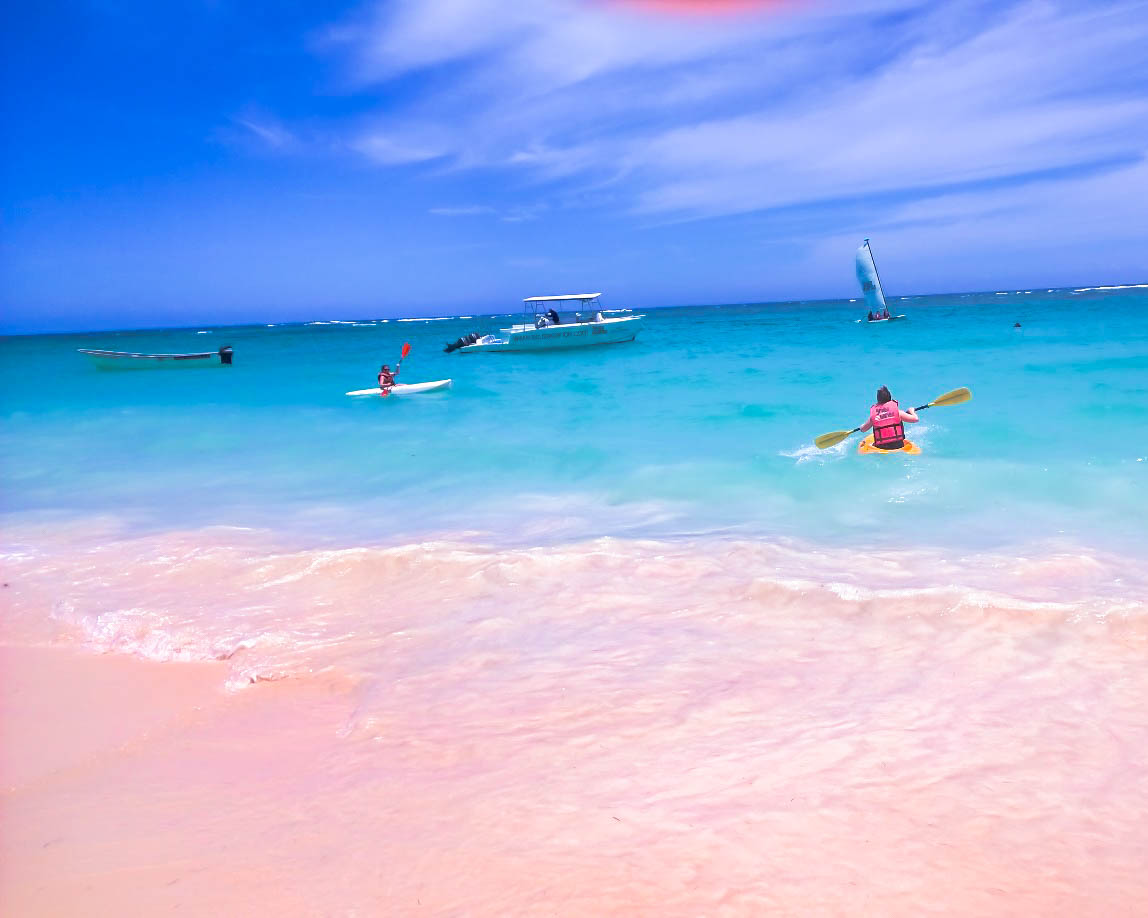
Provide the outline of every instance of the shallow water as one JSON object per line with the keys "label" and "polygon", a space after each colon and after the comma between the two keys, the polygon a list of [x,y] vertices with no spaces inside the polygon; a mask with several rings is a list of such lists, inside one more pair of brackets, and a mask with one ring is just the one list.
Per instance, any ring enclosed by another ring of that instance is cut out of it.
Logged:
{"label": "shallow water", "polygon": [[[853,323],[860,306],[846,302],[652,310],[636,343],[579,353],[467,356],[441,354],[441,343],[472,329],[497,329],[507,318],[219,329],[3,339],[1,479],[7,512],[109,513],[146,528],[215,523],[269,527],[314,542],[407,541],[430,532],[475,531],[517,545],[605,535],[661,536],[732,530],[755,536],[787,535],[835,545],[954,545],[987,548],[1026,543],[1037,533],[1113,548],[1138,546],[1148,505],[1148,442],[1140,434],[1148,420],[1148,289],[918,298],[897,302],[911,319],[875,328]],[[855,456],[855,439],[824,453],[811,447],[814,435],[862,422],[877,386],[884,383],[904,402],[917,406],[960,384],[973,388],[972,403],[929,410],[911,432],[925,451],[920,458]],[[96,372],[73,349],[82,346],[165,351],[202,349],[205,342],[235,346],[237,363],[229,369]],[[380,360],[393,363],[404,340],[414,346],[400,377],[408,381],[453,377],[449,394],[387,400],[345,398],[343,392],[371,384]]]}

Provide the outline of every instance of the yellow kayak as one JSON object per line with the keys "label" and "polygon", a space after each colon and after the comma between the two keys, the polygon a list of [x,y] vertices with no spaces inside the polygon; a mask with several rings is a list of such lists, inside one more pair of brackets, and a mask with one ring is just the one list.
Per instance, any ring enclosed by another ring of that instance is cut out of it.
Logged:
{"label": "yellow kayak", "polygon": [[858,452],[865,455],[874,454],[899,454],[920,455],[921,451],[920,447],[906,439],[900,449],[893,450],[879,449],[873,446],[873,435],[869,434],[863,439],[859,445]]}

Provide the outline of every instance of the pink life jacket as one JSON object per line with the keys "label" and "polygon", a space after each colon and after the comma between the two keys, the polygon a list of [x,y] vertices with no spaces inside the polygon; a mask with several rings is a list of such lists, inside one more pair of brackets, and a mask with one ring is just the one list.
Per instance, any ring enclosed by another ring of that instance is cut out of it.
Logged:
{"label": "pink life jacket", "polygon": [[900,418],[899,403],[895,400],[891,400],[885,403],[873,405],[870,410],[870,421],[872,425],[874,438],[873,445],[879,448],[898,448],[903,445],[905,438],[903,423]]}

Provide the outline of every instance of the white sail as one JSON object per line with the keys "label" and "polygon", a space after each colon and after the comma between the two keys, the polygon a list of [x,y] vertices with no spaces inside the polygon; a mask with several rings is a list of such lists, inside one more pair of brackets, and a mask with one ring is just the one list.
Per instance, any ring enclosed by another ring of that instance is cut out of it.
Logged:
{"label": "white sail", "polygon": [[886,304],[881,284],[867,238],[864,243],[858,248],[856,256],[856,274],[864,295],[868,309],[872,311],[882,311],[886,308]]}

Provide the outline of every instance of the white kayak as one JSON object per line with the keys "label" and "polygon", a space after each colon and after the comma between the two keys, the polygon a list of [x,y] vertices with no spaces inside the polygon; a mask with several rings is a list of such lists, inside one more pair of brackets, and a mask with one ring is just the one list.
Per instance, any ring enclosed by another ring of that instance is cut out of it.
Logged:
{"label": "white kayak", "polygon": [[[390,391],[390,396],[397,396],[410,395],[449,389],[452,383],[451,379],[409,384],[395,384]],[[346,396],[381,396],[381,391],[379,386],[366,389],[347,391]]]}

